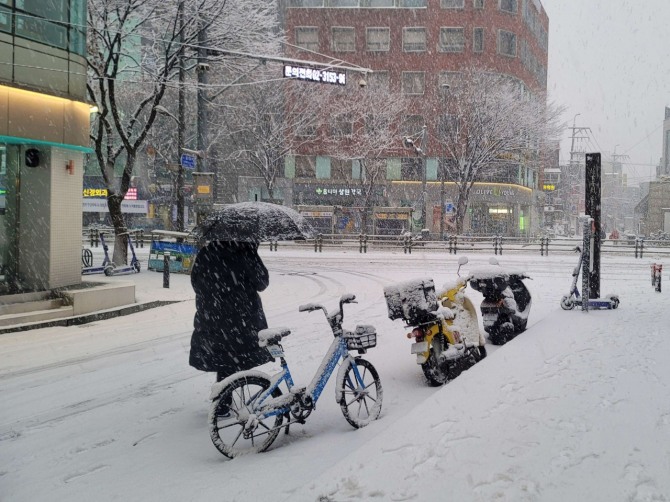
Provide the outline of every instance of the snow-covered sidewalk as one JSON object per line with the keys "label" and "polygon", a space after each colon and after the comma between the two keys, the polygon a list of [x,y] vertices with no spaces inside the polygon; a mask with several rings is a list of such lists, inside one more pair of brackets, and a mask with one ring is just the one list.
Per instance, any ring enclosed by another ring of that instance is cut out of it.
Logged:
{"label": "snow-covered sidewalk", "polygon": [[[504,347],[490,347],[489,357],[442,388],[428,388],[412,355],[402,322],[388,320],[382,290],[386,284],[416,277],[433,276],[437,287],[454,278],[457,256],[442,254],[314,252],[283,250],[261,253],[271,273],[270,287],[261,295],[271,327],[288,326],[293,332],[284,345],[297,383],[305,383],[313,375],[331,339],[322,313],[298,313],[297,306],[314,300],[332,308],[342,293],[353,292],[360,302],[345,311],[345,327],[371,323],[378,328],[378,346],[365,355],[379,370],[385,393],[381,419],[358,431],[348,426],[334,400],[333,381],[329,382],[315,412],[304,426],[292,427],[290,436],[280,435],[269,452],[227,460],[210,443],[206,422],[211,375],[195,371],[187,363],[194,304],[188,276],[171,275],[171,289],[163,289],[161,273],[147,272],[111,279],[135,281],[139,301],[172,299],[184,301],[135,314],[70,328],[57,327],[0,335],[0,499],[15,502],[42,500],[242,501],[255,500],[317,501],[373,500],[554,501],[670,501],[670,402],[666,399],[670,378],[669,293],[655,293],[649,279],[649,259],[607,256],[603,260],[602,291],[619,293],[622,305],[615,311],[561,311],[558,300],[568,289],[575,256],[506,255],[498,258],[502,266],[526,269],[533,279],[526,282],[533,297],[528,331]],[[488,255],[470,255],[469,269],[487,263]],[[469,288],[467,293],[478,307],[482,296]]]}

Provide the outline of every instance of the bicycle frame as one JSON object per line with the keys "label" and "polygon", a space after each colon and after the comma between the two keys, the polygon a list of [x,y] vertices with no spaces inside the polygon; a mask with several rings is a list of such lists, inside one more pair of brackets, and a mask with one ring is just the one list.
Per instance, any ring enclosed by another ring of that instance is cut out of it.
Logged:
{"label": "bicycle frame", "polygon": [[[265,418],[289,413],[292,405],[296,403],[295,398],[300,398],[297,402],[303,407],[306,402],[311,403],[309,407],[314,407],[333,372],[341,360],[353,359],[348,350],[346,340],[341,336],[336,336],[323,359],[321,364],[309,385],[303,393],[295,393],[296,389],[291,372],[280,345],[273,346],[271,352],[273,356],[281,358],[282,371],[272,377],[272,385],[259,395],[256,407],[260,417]],[[272,393],[283,383],[286,385],[290,393],[277,398],[271,398]],[[363,385],[363,381],[356,365],[352,365],[358,385]]]}

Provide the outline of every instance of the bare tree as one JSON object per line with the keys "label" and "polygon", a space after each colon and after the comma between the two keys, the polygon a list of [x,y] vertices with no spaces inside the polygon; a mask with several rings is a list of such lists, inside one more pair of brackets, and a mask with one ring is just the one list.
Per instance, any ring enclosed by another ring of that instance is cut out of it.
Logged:
{"label": "bare tree", "polygon": [[[364,88],[338,92],[329,104],[329,110],[333,110],[330,128],[323,143],[326,153],[336,160],[358,162],[360,170],[354,181],[361,187],[363,205],[362,228],[367,229],[369,215],[376,198],[376,189],[386,180],[387,168],[387,158],[390,151],[397,150],[400,143],[402,119],[408,107],[408,102],[402,95],[390,92],[387,88],[382,87],[374,89]],[[339,174],[342,179],[352,179],[352,172],[348,170]],[[348,162],[339,166],[349,166]]]}
{"label": "bare tree", "polygon": [[435,137],[438,149],[442,157],[442,176],[456,183],[458,191],[455,220],[457,234],[462,232],[471,189],[474,183],[487,177],[491,178],[507,169],[516,169],[519,164],[539,162],[550,140],[559,136],[562,126],[558,122],[563,109],[547,103],[544,94],[523,95],[518,87],[506,77],[486,72],[478,68],[468,68],[463,71],[458,80],[445,93],[444,99],[439,107],[441,111]]}
{"label": "bare tree", "polygon": [[[263,179],[270,199],[274,199],[277,178],[283,176],[284,158],[288,155],[294,153],[313,141],[316,133],[323,123],[325,115],[314,110],[320,110],[327,101],[330,89],[316,86],[309,83],[287,80],[253,83],[235,94],[234,104],[226,107],[224,126],[228,131],[232,149],[228,158],[247,166]],[[256,78],[263,77],[257,73]]]}
{"label": "bare tree", "polygon": [[[180,67],[186,72],[184,52],[197,48],[198,37],[202,30],[207,30],[207,43],[213,47],[258,50],[266,42],[277,37],[275,3],[261,0],[238,2],[225,0],[88,0],[88,94],[99,110],[93,121],[91,137],[97,163],[108,190],[108,207],[116,235],[113,260],[115,264],[127,263],[127,231],[121,207],[129,187],[137,157],[157,116],[157,109],[170,86],[174,86]],[[231,69],[235,68],[236,60],[220,54],[212,59],[221,64],[228,62]],[[115,166],[123,167],[119,182],[115,177]]]}

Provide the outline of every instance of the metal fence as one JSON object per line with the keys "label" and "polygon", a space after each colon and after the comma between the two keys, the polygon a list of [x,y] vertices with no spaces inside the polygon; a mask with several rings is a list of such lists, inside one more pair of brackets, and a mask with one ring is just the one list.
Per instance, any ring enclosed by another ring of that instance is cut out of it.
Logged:
{"label": "metal fence", "polygon": [[[319,252],[330,249],[349,249],[364,253],[371,251],[401,251],[406,254],[416,251],[456,254],[466,252],[480,252],[498,255],[520,253],[536,253],[542,257],[554,253],[572,253],[575,247],[582,245],[582,238],[553,238],[542,236],[530,238],[518,238],[493,235],[485,236],[449,235],[443,240],[432,240],[410,235],[392,236],[357,234],[319,234],[316,238],[304,241],[286,241],[262,243],[272,251],[276,251],[280,248],[301,248]],[[606,239],[601,241],[601,253],[633,256],[641,259],[649,255],[656,257],[670,255],[670,240],[665,239],[657,240],[638,237],[632,238]],[[113,228],[84,228],[82,241],[84,246],[95,247],[100,246],[100,232],[111,238],[114,234]],[[130,229],[129,233],[136,248],[141,248],[151,243],[151,233],[140,229]]]}
{"label": "metal fence", "polygon": [[[482,252],[498,255],[520,253],[536,253],[542,257],[554,253],[572,253],[575,247],[582,245],[582,238],[552,238],[540,236],[530,239],[499,236],[448,236],[443,241],[418,238],[411,236],[396,236],[325,234],[320,234],[314,239],[303,241],[279,242],[268,243],[269,249],[275,251],[280,247],[286,248],[293,247],[312,249],[317,253],[324,250],[346,248],[363,253],[376,250],[401,251],[406,254],[410,254],[414,251],[431,252],[440,252],[452,254],[467,252]],[[656,240],[640,238],[611,240],[605,239],[601,241],[601,253],[606,254],[627,255],[642,259],[647,255],[660,256],[670,255],[670,240]]]}

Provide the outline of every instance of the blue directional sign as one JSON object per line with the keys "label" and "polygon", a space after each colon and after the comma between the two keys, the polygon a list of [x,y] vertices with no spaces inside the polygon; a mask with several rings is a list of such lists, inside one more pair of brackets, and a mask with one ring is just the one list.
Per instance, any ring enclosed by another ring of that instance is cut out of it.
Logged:
{"label": "blue directional sign", "polygon": [[195,169],[196,165],[196,158],[195,156],[184,153],[181,156],[181,166],[186,169]]}

